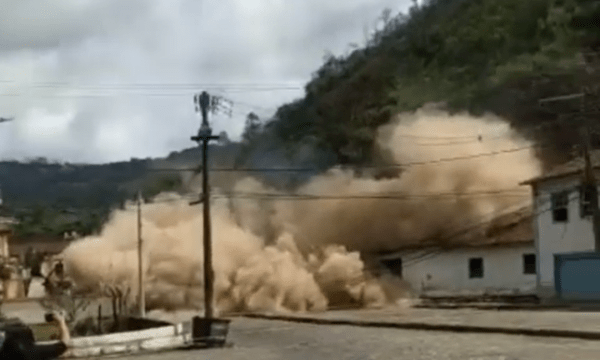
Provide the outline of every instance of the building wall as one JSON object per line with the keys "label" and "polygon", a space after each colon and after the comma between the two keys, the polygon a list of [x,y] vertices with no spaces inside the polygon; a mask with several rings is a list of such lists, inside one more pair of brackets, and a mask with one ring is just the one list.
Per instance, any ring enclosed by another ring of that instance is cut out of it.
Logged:
{"label": "building wall", "polygon": [[8,258],[10,255],[9,250],[10,232],[0,231],[0,257],[3,258]]}
{"label": "building wall", "polygon": [[[580,184],[579,177],[569,177],[571,178],[559,179],[545,182],[537,186],[537,194],[535,200],[535,208],[534,226],[536,237],[536,251],[538,255],[538,295],[542,298],[551,298],[555,296],[554,270],[554,254],[589,251],[594,251],[593,227],[591,217],[582,218],[580,214],[580,200],[577,188]],[[563,223],[555,223],[553,219],[551,193],[562,191],[567,189],[570,191],[568,209],[568,221]]]}
{"label": "building wall", "polygon": [[[434,296],[457,295],[500,294],[510,293],[533,294],[536,288],[536,274],[524,274],[524,265],[523,254],[535,254],[535,248],[532,244],[496,247],[483,247],[458,249],[432,254],[430,250],[425,250],[397,253],[392,257],[398,257],[402,259],[402,277],[412,288],[417,294]],[[470,258],[483,258],[483,278],[469,278],[469,262]]]}

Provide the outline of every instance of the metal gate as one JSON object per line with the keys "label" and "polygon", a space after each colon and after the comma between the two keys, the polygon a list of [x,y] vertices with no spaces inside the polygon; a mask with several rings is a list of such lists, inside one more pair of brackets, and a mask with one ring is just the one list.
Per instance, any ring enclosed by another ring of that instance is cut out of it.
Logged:
{"label": "metal gate", "polygon": [[600,253],[590,252],[579,252],[581,253],[557,254],[554,255],[555,271],[555,286],[557,295],[560,299],[574,301],[600,301]]}

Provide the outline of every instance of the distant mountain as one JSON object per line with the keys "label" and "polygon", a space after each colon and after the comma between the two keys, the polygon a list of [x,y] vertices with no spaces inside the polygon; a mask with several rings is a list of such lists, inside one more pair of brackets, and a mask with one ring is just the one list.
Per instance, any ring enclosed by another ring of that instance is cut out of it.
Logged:
{"label": "distant mountain", "polygon": [[[42,158],[27,162],[7,161],[0,162],[0,186],[2,190],[3,212],[14,216],[22,222],[16,229],[17,236],[28,237],[42,234],[60,236],[66,231],[76,231],[84,234],[88,234],[98,229],[109,213],[111,209],[121,206],[128,200],[134,200],[139,190],[148,199],[163,191],[174,191],[183,192],[189,190],[184,181],[186,173],[166,170],[171,169],[196,167],[201,161],[201,151],[198,147],[178,152],[173,152],[167,158],[149,159],[132,159],[128,161],[97,165],[58,163],[50,163]],[[211,162],[225,163],[233,161],[239,149],[234,143],[226,146],[210,146]]]}

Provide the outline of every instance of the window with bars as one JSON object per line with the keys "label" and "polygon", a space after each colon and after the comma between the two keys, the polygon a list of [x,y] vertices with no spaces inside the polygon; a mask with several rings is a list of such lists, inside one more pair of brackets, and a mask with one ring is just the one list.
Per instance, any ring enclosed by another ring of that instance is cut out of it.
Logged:
{"label": "window with bars", "polygon": [[561,192],[555,193],[551,195],[552,211],[553,222],[558,223],[568,222],[568,214],[569,194],[568,190]]}
{"label": "window with bars", "polygon": [[469,260],[469,278],[473,279],[474,278],[483,278],[484,275],[483,260],[482,258],[472,258],[470,259]]}
{"label": "window with bars", "polygon": [[580,189],[580,212],[581,218],[587,217],[593,215],[593,210],[591,202],[593,192],[593,188],[586,186],[582,186]]}
{"label": "window with bars", "polygon": [[524,254],[523,257],[523,273],[526,274],[536,274],[536,255],[534,254]]}

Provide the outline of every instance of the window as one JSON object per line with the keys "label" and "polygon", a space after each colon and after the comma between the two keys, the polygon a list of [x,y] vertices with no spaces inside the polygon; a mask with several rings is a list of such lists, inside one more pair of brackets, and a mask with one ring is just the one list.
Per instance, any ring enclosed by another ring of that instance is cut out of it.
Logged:
{"label": "window", "polygon": [[397,258],[395,259],[383,260],[382,263],[392,274],[398,276],[398,277],[402,277],[402,262],[401,258]]}
{"label": "window", "polygon": [[536,258],[535,254],[524,254],[523,257],[523,273],[526,274],[536,274]]}
{"label": "window", "polygon": [[469,261],[469,278],[483,278],[483,259],[481,258],[471,258]]}
{"label": "window", "polygon": [[568,222],[568,212],[569,196],[569,192],[564,192],[556,193],[551,195],[553,222]]}
{"label": "window", "polygon": [[580,186],[580,212],[581,218],[587,217],[592,215],[593,214],[592,209],[591,202],[593,190],[594,189],[586,186],[582,186],[581,188]]}

